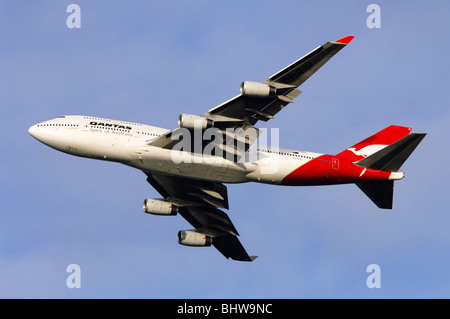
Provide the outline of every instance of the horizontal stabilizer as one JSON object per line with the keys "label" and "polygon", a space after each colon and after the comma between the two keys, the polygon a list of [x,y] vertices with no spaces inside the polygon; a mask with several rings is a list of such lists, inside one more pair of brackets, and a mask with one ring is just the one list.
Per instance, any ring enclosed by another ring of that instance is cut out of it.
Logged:
{"label": "horizontal stabilizer", "polygon": [[356,183],[357,186],[376,204],[379,208],[388,209],[392,209],[394,181],[392,180],[384,180],[380,181],[371,181]]}
{"label": "horizontal stabilizer", "polygon": [[403,164],[408,158],[425,136],[425,133],[413,133],[386,147],[371,155],[359,161],[355,162],[355,164],[361,167],[373,169],[378,170],[394,172],[398,171]]}

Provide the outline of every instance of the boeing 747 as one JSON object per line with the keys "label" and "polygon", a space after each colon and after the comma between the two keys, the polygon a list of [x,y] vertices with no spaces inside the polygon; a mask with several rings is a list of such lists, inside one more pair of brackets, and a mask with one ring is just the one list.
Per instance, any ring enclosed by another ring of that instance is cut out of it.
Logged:
{"label": "boeing 747", "polygon": [[140,170],[147,175],[147,180],[163,197],[156,199],[145,199],[143,208],[146,213],[167,216],[181,214],[195,229],[179,231],[178,242],[183,245],[194,246],[214,246],[227,258],[242,261],[252,261],[257,257],[248,255],[238,238],[239,233],[224,210],[229,208],[227,187],[223,184],[253,182],[281,185],[299,186],[344,184],[355,183],[379,208],[392,209],[394,181],[402,179],[404,175],[400,168],[424,137],[425,133],[411,133],[411,128],[392,125],[335,155],[285,149],[279,147],[258,145],[262,131],[254,126],[259,121],[268,121],[302,93],[297,88],[351,41],[354,36],[347,36],[318,47],[306,55],[262,82],[242,81],[240,94],[201,115],[180,114],[177,128],[172,130],[141,124],[88,116],[62,116],[32,126],[28,131],[32,136],[49,147],[76,156],[121,163]]}

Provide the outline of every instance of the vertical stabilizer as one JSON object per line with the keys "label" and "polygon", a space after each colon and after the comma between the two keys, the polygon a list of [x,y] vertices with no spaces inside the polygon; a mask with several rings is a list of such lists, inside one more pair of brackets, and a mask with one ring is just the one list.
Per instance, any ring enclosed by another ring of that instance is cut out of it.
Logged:
{"label": "vertical stabilizer", "polygon": [[[373,181],[367,181],[356,183],[356,184],[379,208],[392,209],[393,196],[394,180],[400,179],[404,177],[403,172],[399,171],[402,166],[426,135],[425,133],[414,133],[398,139],[397,138],[407,130],[397,129],[393,129],[397,134],[391,138],[397,140],[390,144],[379,149],[371,154],[368,154],[354,164],[361,167],[374,170],[391,172],[389,180]],[[367,139],[361,143],[367,145]],[[363,148],[368,148],[369,146],[363,146]],[[378,144],[368,144],[373,146]],[[386,131],[389,127],[381,132]],[[387,141],[387,137],[383,140]],[[371,143],[370,139],[368,142]]]}
{"label": "vertical stabilizer", "polygon": [[407,136],[411,132],[411,128],[399,126],[391,125],[347,149],[336,155],[345,157],[355,161],[361,160],[375,153],[389,145],[394,143],[399,140]]}

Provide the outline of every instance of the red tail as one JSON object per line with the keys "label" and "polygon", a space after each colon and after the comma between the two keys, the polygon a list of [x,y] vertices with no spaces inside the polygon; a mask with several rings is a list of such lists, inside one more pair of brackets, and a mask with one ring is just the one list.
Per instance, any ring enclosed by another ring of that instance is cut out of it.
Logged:
{"label": "red tail", "polygon": [[411,128],[399,126],[392,125],[369,137],[336,155],[341,156],[351,159],[353,161],[358,161],[403,138],[410,134]]}

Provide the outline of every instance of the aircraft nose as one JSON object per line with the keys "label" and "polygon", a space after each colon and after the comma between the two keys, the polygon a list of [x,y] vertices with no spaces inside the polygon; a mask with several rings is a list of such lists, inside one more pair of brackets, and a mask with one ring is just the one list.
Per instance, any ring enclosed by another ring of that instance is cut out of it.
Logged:
{"label": "aircraft nose", "polygon": [[42,143],[46,145],[59,150],[61,147],[64,148],[66,144],[65,136],[61,136],[63,135],[58,133],[55,126],[51,126],[50,122],[43,122],[32,126],[28,130],[29,134],[37,140]]}
{"label": "aircraft nose", "polygon": [[39,141],[44,143],[48,138],[48,134],[49,135],[46,129],[42,127],[40,127],[41,125],[39,124],[38,124],[31,126],[28,130],[29,134]]}
{"label": "aircraft nose", "polygon": [[37,130],[37,125],[34,125],[30,127],[28,131],[30,135],[37,139],[37,134],[38,128]]}

